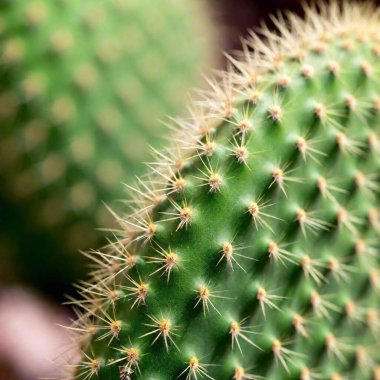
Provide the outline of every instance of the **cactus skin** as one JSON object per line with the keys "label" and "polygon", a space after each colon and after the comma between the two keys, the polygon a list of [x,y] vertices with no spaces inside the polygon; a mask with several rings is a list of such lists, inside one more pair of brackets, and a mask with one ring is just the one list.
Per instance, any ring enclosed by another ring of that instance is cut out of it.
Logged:
{"label": "cactus skin", "polygon": [[118,218],[121,227],[120,238],[100,252],[93,252],[95,261],[103,257],[105,263],[92,273],[92,280],[80,286],[83,299],[73,302],[85,311],[71,327],[84,352],[82,362],[67,368],[76,371],[75,379],[117,380],[122,379],[164,380],[185,379],[245,380],[250,379],[330,379],[379,379],[380,307],[379,237],[380,105],[379,94],[380,72],[380,12],[362,5],[334,3],[306,10],[305,22],[290,14],[288,27],[281,17],[278,22],[280,35],[265,32],[265,42],[255,35],[245,43],[243,58],[231,58],[234,68],[221,75],[220,83],[212,82],[193,120],[181,120],[176,144],[163,155],[168,160],[151,166],[158,176],[135,191],[136,207],[127,216]]}
{"label": "cactus skin", "polygon": [[[125,197],[120,181],[128,182],[141,170],[143,161],[149,157],[148,143],[158,147],[162,128],[155,120],[183,111],[188,89],[195,83],[210,52],[204,48],[208,43],[202,32],[206,17],[199,5],[167,0],[153,1],[123,0],[103,1],[99,0],[9,1],[2,0],[0,4],[0,71],[0,177],[3,202],[0,213],[8,218],[2,221],[2,235],[9,237],[15,235],[13,248],[14,260],[31,280],[42,282],[41,288],[53,287],[62,294],[57,278],[69,285],[78,273],[73,271],[79,260],[78,248],[94,247],[100,234],[95,233],[96,227],[109,225],[108,212],[98,200],[107,202]],[[8,221],[16,214],[21,214],[15,223]],[[70,255],[58,255],[57,246]],[[9,224],[17,224],[12,230]],[[5,241],[0,250],[5,250]]]}

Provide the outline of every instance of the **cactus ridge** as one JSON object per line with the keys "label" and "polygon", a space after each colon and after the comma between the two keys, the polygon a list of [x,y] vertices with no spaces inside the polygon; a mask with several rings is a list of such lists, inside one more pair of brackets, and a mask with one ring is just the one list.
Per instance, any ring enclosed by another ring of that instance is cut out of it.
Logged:
{"label": "cactus ridge", "polygon": [[209,82],[210,91],[200,91],[199,100],[193,103],[193,118],[175,121],[179,128],[172,147],[157,154],[157,162],[149,164],[150,174],[132,189],[132,206],[127,216],[115,216],[121,227],[104,250],[88,252],[96,265],[89,281],[80,285],[81,300],[72,302],[78,310],[79,319],[70,327],[83,352],[83,360],[65,367],[76,379],[213,380],[282,379],[359,379],[376,380],[380,378],[380,322],[379,219],[380,125],[380,12],[369,5],[332,3],[306,8],[305,21],[291,14],[274,18],[279,33],[273,33],[264,28],[261,35],[253,34],[244,42],[241,55],[230,57],[230,68]]}
{"label": "cactus ridge", "polygon": [[[124,197],[124,189],[120,184],[141,171],[141,163],[149,157],[148,143],[158,147],[162,126],[154,122],[168,113],[182,112],[189,87],[199,80],[199,71],[211,55],[207,47],[209,38],[202,35],[207,16],[198,1],[186,4],[169,0],[148,1],[126,0],[101,1],[97,0],[58,0],[4,1],[0,1],[0,132],[0,163],[1,193],[5,204],[21,210],[27,232],[31,234],[48,231],[62,249],[70,254],[70,260],[61,259],[61,264],[76,260],[78,248],[85,249],[99,244],[99,233],[95,233],[95,227],[109,225],[110,219],[100,200],[108,202]],[[40,250],[28,256],[22,252],[31,252],[29,242],[17,252],[20,262],[27,262],[29,273],[34,268],[36,278],[48,278],[35,264],[35,258],[46,263],[43,267],[52,269],[56,278],[63,272]],[[17,243],[21,234],[19,220],[16,224]],[[11,210],[8,218],[14,217],[15,212]],[[0,245],[3,250],[1,235]]]}

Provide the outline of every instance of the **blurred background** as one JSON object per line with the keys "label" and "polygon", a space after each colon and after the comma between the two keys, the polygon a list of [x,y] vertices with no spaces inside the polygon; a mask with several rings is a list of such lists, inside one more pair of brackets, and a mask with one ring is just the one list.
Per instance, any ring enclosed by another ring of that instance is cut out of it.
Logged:
{"label": "blurred background", "polygon": [[61,305],[68,295],[76,295],[72,283],[84,279],[91,263],[79,251],[100,247],[104,242],[106,233],[98,228],[114,228],[113,221],[104,203],[119,211],[124,210],[125,184],[133,185],[135,176],[144,174],[143,162],[149,161],[150,145],[158,149],[164,142],[166,116],[186,116],[186,104],[191,88],[202,86],[202,74],[212,74],[208,68],[225,67],[223,52],[240,48],[240,38],[263,21],[272,26],[270,15],[287,9],[302,14],[301,0],[110,0],[106,2],[99,0],[0,0],[0,380],[34,380],[41,377],[56,378],[58,373],[53,362],[57,357],[63,359],[69,342],[64,330],[57,325],[70,323],[72,316],[70,308]]}

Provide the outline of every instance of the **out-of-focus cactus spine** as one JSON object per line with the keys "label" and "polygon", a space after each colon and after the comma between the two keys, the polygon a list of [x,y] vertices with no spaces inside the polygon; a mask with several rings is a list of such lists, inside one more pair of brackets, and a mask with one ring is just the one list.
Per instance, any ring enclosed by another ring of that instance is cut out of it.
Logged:
{"label": "out-of-focus cactus spine", "polygon": [[[26,272],[39,280],[68,275],[56,263],[73,262],[73,257],[57,256],[56,245],[76,256],[79,248],[86,248],[95,243],[95,227],[105,226],[107,213],[99,201],[115,200],[123,195],[121,181],[128,182],[140,171],[142,162],[149,157],[149,144],[157,146],[161,138],[162,125],[156,123],[157,118],[162,119],[167,115],[184,111],[184,101],[189,89],[196,82],[210,54],[209,22],[205,10],[199,2],[120,0],[105,1],[95,0],[13,1],[1,0],[0,5],[0,171],[2,206],[2,236],[16,234],[16,260],[28,267]],[[48,234],[56,235],[51,248],[47,247]],[[20,218],[10,221],[19,212]]]}
{"label": "out-of-focus cactus spine", "polygon": [[253,35],[245,42],[242,58],[230,58],[234,68],[222,75],[219,82],[210,81],[211,88],[195,106],[194,119],[177,121],[181,127],[173,145],[151,168],[157,175],[135,190],[135,206],[132,212],[118,219],[122,229],[119,239],[100,251],[91,252],[98,267],[92,272],[92,280],[79,286],[83,299],[74,303],[84,311],[72,328],[83,351],[82,361],[69,367],[76,379],[199,380],[296,379],[300,380],[379,379],[380,299],[379,243],[380,99],[380,12],[369,6],[347,3],[341,6],[334,2],[317,9],[307,9],[305,22],[293,15],[275,20],[280,34],[264,32],[264,37]]}

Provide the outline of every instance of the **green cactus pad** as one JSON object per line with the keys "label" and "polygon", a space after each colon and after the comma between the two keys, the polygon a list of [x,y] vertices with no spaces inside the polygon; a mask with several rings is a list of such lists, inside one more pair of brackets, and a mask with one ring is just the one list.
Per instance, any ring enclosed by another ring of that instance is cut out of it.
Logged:
{"label": "green cactus pad", "polygon": [[117,219],[121,226],[119,239],[102,250],[90,253],[97,264],[90,281],[78,285],[84,299],[72,302],[84,312],[71,328],[83,352],[83,360],[67,368],[75,373],[74,379],[227,380],[268,379],[272,380],[353,379],[378,380],[380,375],[380,295],[379,248],[380,226],[379,211],[380,131],[380,12],[362,5],[348,4],[341,7],[335,3],[315,9],[306,9],[306,22],[293,15],[275,20],[280,33],[274,34],[264,30],[264,36],[253,35],[245,42],[242,55],[231,59],[231,68],[217,81],[210,81],[211,91],[202,93],[200,101],[194,104],[194,119],[177,121],[180,127],[174,143],[149,170],[154,174],[150,182],[142,182],[135,191],[133,211]]}
{"label": "green cactus pad", "polygon": [[[142,162],[149,158],[149,144],[157,147],[162,139],[163,124],[156,123],[168,114],[184,113],[188,91],[198,80],[206,62],[211,55],[207,13],[198,2],[122,0],[103,1],[99,0],[9,1],[1,0],[0,8],[0,173],[2,204],[2,233],[9,242],[11,234],[15,235],[14,241],[14,260],[24,266],[24,275],[31,276],[34,282],[61,277],[67,283],[74,281],[69,269],[63,271],[61,266],[68,262],[77,263],[78,249],[96,245],[96,227],[109,225],[108,213],[101,203],[124,198],[124,190],[120,182],[130,182],[143,166]],[[72,256],[58,255],[56,246]],[[42,284],[46,289],[55,280]],[[18,212],[20,217],[9,222]]]}

